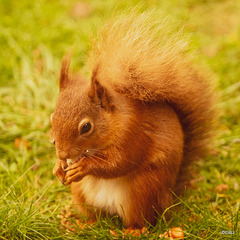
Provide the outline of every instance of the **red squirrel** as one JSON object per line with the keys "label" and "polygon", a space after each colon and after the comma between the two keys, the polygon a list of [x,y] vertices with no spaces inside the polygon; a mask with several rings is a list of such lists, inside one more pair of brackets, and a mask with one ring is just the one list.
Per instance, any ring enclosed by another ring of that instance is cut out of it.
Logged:
{"label": "red squirrel", "polygon": [[111,215],[119,215],[126,227],[143,227],[145,223],[156,224],[157,216],[172,204],[172,194],[180,184],[180,180],[191,162],[203,156],[206,151],[214,119],[214,95],[208,78],[194,66],[187,50],[187,42],[180,31],[173,32],[166,18],[155,22],[153,10],[140,13],[135,11],[131,13],[123,14],[111,20],[100,29],[90,55],[90,60],[92,67],[92,75],[90,81],[78,74],[69,74],[70,57],[65,57],[62,63],[59,86],[60,90],[55,110],[51,116],[51,138],[55,146],[58,159],[54,168],[53,173],[66,185],[70,184],[74,202],[81,213],[86,215],[90,218],[94,216],[94,212],[100,210]]}

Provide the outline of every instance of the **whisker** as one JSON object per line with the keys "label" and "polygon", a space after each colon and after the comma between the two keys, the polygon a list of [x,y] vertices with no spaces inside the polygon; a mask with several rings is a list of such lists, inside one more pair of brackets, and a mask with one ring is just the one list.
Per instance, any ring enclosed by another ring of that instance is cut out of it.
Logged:
{"label": "whisker", "polygon": [[[91,155],[89,158],[95,161],[96,162],[97,162],[96,159],[94,159]],[[91,168],[95,173],[97,176],[98,176],[96,172],[95,172],[93,168]],[[110,173],[111,176],[114,176],[112,175],[114,174]]]}
{"label": "whisker", "polygon": [[[99,156],[100,154],[105,155],[103,154],[99,151],[105,150],[103,148],[101,149],[87,149],[85,150],[93,153],[97,152],[98,154],[99,152]],[[74,147],[73,150],[76,151],[83,151],[83,149],[79,147]]]}
{"label": "whisker", "polygon": [[90,155],[86,156],[88,157],[96,162],[98,161],[95,159],[98,159],[111,165],[114,167],[120,169],[121,170],[124,168],[117,166],[117,165],[102,158],[95,155]]}
{"label": "whisker", "polygon": [[[86,153],[84,155],[90,158],[90,157],[94,159],[96,159],[96,158],[103,161],[103,162],[110,163],[108,161],[100,156],[90,154]],[[106,157],[105,154],[104,156]],[[93,158],[93,157],[94,157],[95,158]]]}
{"label": "whisker", "polygon": [[[95,160],[98,159],[106,163],[111,164],[112,164],[112,166],[118,167],[120,170],[121,168],[110,162],[106,160],[106,156],[107,157],[103,152],[102,154],[101,149],[87,149],[87,153],[86,150],[83,155],[90,158],[90,157],[93,158],[94,156]],[[131,161],[128,159],[126,160],[124,161],[126,161],[137,166],[140,166],[141,164]],[[83,150],[77,147],[75,147],[74,150],[77,151],[78,149],[82,151]]]}
{"label": "whisker", "polygon": [[[88,149],[89,151],[93,151],[98,155],[100,155],[99,157],[94,154],[94,153],[90,155],[94,155],[94,157],[96,157],[101,160],[110,163],[104,159],[101,158],[101,156],[104,157],[105,157],[107,156],[102,153],[96,150],[92,149]],[[127,158],[127,162],[131,163],[137,166],[138,166],[142,165],[135,162],[131,161],[128,159]]]}
{"label": "whisker", "polygon": [[[95,170],[93,170],[95,169],[90,166],[92,165],[89,165],[89,166],[93,172],[94,172],[97,177],[99,177],[99,176]],[[84,160],[85,160],[85,159],[84,158]],[[93,160],[94,160],[94,159],[93,158]],[[95,161],[96,161],[96,160],[95,159]]]}

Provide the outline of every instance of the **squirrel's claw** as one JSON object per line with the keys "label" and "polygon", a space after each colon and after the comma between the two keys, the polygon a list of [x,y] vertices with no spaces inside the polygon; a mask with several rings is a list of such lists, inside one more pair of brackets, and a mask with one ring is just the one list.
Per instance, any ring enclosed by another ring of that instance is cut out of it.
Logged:
{"label": "squirrel's claw", "polygon": [[65,187],[67,185],[65,179],[65,177],[63,177],[61,181],[61,182]]}
{"label": "squirrel's claw", "polygon": [[67,185],[65,183],[65,177],[66,173],[63,169],[63,161],[59,159],[57,159],[57,161],[53,169],[53,175],[57,176],[59,180],[60,180],[63,185]]}
{"label": "squirrel's claw", "polygon": [[82,162],[76,162],[76,163],[68,167],[67,170],[65,178],[66,182],[66,185],[70,184],[72,182],[77,182],[81,180],[86,174],[87,170],[86,169],[86,165]]}

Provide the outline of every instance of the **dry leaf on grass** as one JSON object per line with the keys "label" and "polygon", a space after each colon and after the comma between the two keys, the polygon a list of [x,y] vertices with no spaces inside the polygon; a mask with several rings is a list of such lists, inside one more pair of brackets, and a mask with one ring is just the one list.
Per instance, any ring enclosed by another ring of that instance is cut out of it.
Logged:
{"label": "dry leaf on grass", "polygon": [[217,186],[215,190],[217,191],[215,192],[221,193],[228,190],[229,188],[228,184],[221,184]]}
{"label": "dry leaf on grass", "polygon": [[110,234],[116,237],[117,237],[117,232],[112,230],[109,230]]}
{"label": "dry leaf on grass", "polygon": [[127,228],[129,229],[125,229],[122,231],[124,236],[125,235],[140,236],[141,234],[141,233],[139,229],[135,229]]}
{"label": "dry leaf on grass", "polygon": [[178,239],[182,239],[184,237],[184,233],[182,229],[179,227],[174,227],[176,228],[172,228],[169,232],[169,236],[172,237],[174,238],[172,239],[176,239],[177,238]]}
{"label": "dry leaf on grass", "polygon": [[159,235],[159,238],[169,238],[168,234],[169,233],[165,232],[164,233]]}
{"label": "dry leaf on grass", "polygon": [[149,232],[146,227],[144,227],[140,229],[129,228],[125,229],[122,231],[123,235],[139,236],[143,235],[147,236],[149,233]]}
{"label": "dry leaf on grass", "polygon": [[180,240],[184,238],[184,234],[183,230],[179,227],[174,227],[176,228],[171,228],[167,234],[167,232],[163,232],[165,233],[159,235],[159,238],[165,238],[169,240],[175,239],[179,239]]}
{"label": "dry leaf on grass", "polygon": [[25,147],[29,148],[29,142],[26,140],[21,139],[23,138],[16,138],[14,142],[14,145],[16,148]]}

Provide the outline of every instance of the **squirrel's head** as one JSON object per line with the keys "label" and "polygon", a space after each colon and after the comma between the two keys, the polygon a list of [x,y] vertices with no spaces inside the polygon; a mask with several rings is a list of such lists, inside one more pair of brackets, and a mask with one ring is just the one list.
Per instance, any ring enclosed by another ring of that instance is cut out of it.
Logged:
{"label": "squirrel's head", "polygon": [[59,86],[60,90],[55,110],[51,116],[51,139],[53,144],[55,144],[57,154],[59,159],[65,160],[69,159],[76,160],[86,154],[84,153],[94,154],[94,152],[104,151],[107,146],[111,145],[114,140],[111,136],[111,132],[115,131],[118,124],[116,121],[116,109],[114,103],[113,96],[110,95],[106,88],[99,83],[97,75],[98,71],[96,67],[92,74],[91,81],[89,81],[77,75],[70,75],[69,72],[70,59],[65,57],[62,64]]}

